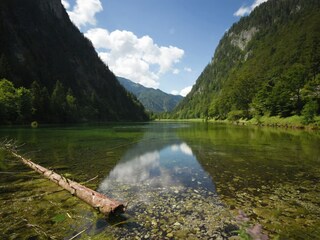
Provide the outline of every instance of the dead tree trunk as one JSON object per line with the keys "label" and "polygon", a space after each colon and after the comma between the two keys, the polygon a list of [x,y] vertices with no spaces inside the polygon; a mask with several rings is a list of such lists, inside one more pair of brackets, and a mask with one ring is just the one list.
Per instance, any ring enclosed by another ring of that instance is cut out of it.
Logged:
{"label": "dead tree trunk", "polygon": [[12,150],[12,154],[16,157],[20,159],[23,163],[57,184],[63,188],[68,191],[73,195],[76,196],[91,206],[95,208],[105,215],[112,213],[123,213],[125,210],[125,205],[113,199],[109,198],[102,194],[92,190],[78,183],[68,179],[58,174],[35,163],[30,160],[26,159],[20,155],[13,151]]}

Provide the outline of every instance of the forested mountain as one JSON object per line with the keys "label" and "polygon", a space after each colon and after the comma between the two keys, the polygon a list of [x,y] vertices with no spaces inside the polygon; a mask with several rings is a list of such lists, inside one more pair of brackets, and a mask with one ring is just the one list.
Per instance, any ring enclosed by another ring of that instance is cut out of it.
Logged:
{"label": "forested mountain", "polygon": [[228,118],[233,119],[264,115],[273,116],[277,115],[284,117],[304,113],[313,115],[319,114],[320,98],[320,0],[270,0],[258,7],[248,16],[242,18],[228,30],[220,41],[211,62],[203,70],[192,90],[175,110],[174,117],[187,118],[211,117],[223,119]]}
{"label": "forested mountain", "polygon": [[73,25],[60,0],[0,0],[0,79],[8,79],[0,81],[0,123],[25,123],[35,120],[45,122],[104,121],[125,120],[143,120],[147,119],[143,106],[134,96],[126,91],[119,83],[114,75],[100,59],[90,41],[81,34],[77,27]]}
{"label": "forested mountain", "polygon": [[171,112],[178,104],[183,98],[182,96],[178,95],[176,95],[168,94],[158,89],[148,88],[124,78],[118,77],[119,82],[130,92],[136,96],[137,98],[144,106],[148,111],[156,113],[167,112]]}

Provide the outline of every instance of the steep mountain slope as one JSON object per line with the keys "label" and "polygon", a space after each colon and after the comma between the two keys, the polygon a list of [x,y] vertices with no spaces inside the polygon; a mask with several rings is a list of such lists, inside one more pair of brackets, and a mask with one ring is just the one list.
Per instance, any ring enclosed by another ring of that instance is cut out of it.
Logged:
{"label": "steep mountain slope", "polygon": [[156,113],[165,112],[171,112],[178,104],[183,98],[182,96],[178,95],[176,95],[168,94],[158,89],[148,88],[124,78],[118,77],[119,82],[130,92],[136,96],[137,98],[144,106],[148,111]]}
{"label": "steep mountain slope", "polygon": [[[60,0],[33,0],[29,1],[21,0],[0,0],[0,79],[5,78],[14,83],[15,87],[23,87],[30,90],[35,104],[33,108],[33,119],[40,121],[59,122],[85,120],[111,121],[116,120],[143,120],[147,118],[142,105],[118,83],[115,76],[99,58],[92,45],[71,22]],[[70,103],[74,105],[71,110]],[[69,114],[72,109],[73,114]]]}
{"label": "steep mountain slope", "polygon": [[235,24],[225,33],[216,50],[213,59],[202,72],[192,90],[176,109],[174,116],[180,118],[197,118],[201,117],[230,118],[251,117],[255,115],[272,115],[289,116],[295,114],[300,114],[303,109],[319,113],[320,95],[320,0],[270,0],[258,7],[247,17],[243,17],[239,22]]}

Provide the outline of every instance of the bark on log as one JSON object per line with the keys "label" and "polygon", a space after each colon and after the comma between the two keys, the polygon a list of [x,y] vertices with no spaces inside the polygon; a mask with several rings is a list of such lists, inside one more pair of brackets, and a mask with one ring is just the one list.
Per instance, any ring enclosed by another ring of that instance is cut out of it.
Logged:
{"label": "bark on log", "polygon": [[57,184],[63,188],[71,193],[72,195],[76,196],[85,202],[98,210],[102,213],[106,215],[113,213],[122,213],[126,210],[124,204],[108,197],[102,194],[92,190],[78,183],[66,178],[62,176],[31,161],[14,152],[12,152],[13,155],[21,160],[23,163]]}

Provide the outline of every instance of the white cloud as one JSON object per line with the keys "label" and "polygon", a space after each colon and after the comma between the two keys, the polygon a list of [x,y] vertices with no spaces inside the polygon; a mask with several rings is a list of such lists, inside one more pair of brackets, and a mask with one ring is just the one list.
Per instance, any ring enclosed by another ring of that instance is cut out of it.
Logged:
{"label": "white cloud", "polygon": [[180,70],[179,69],[175,69],[171,72],[176,75],[180,73]]}
{"label": "white cloud", "polygon": [[185,88],[180,91],[180,95],[184,96],[184,97],[191,91],[192,87],[193,86],[189,86]]}
{"label": "white cloud", "polygon": [[67,9],[71,6],[70,5],[69,2],[67,1],[69,0],[61,0],[62,3],[66,10]]}
{"label": "white cloud", "polygon": [[[184,50],[173,46],[158,46],[151,37],[147,36],[138,37],[133,33],[129,31],[123,31],[117,30],[110,33],[106,29],[100,28],[94,28],[87,31],[84,35],[91,40],[100,57],[116,75],[124,77],[148,87],[158,88],[160,84],[159,81],[161,75],[170,72],[176,75],[181,71],[173,66],[180,61],[184,54]],[[100,0],[76,0],[76,4],[73,6],[72,11],[67,11],[71,20],[79,28],[88,25],[96,25],[96,20],[95,15],[104,9],[103,8]],[[70,8],[69,0],[61,0],[65,8]]]}
{"label": "white cloud", "polygon": [[90,39],[96,49],[102,48],[106,49],[110,48],[109,33],[106,29],[100,28],[89,29],[85,34],[85,36]]}
{"label": "white cloud", "polygon": [[87,31],[84,35],[91,40],[95,48],[100,50],[98,52],[100,57],[116,75],[128,78],[147,87],[159,88],[159,83],[158,81],[161,75],[169,71],[175,74],[179,74],[179,70],[174,68],[174,65],[180,61],[184,54],[184,50],[172,46],[166,47],[155,44],[152,38],[148,36],[138,37],[133,33],[129,31],[123,31],[117,30],[110,33],[105,29],[99,28],[95,28]]}
{"label": "white cloud", "polygon": [[188,72],[192,72],[192,69],[188,67],[186,67],[185,66],[184,71]]}
{"label": "white cloud", "polygon": [[260,5],[261,4],[268,1],[269,0],[255,0],[255,1],[252,6],[253,9]]}
{"label": "white cloud", "polygon": [[241,6],[234,14],[234,16],[241,17],[245,15],[249,14],[257,7],[261,4],[268,1],[269,0],[255,0],[251,6]]}
{"label": "white cloud", "polygon": [[176,47],[170,46],[168,47],[160,47],[160,55],[157,62],[160,66],[160,73],[165,73],[170,70],[172,66],[176,63],[178,63],[184,54],[184,52],[183,50]]}
{"label": "white cloud", "polygon": [[241,6],[234,14],[234,16],[241,17],[250,13],[251,12],[251,8],[249,7]]}
{"label": "white cloud", "polygon": [[[76,3],[72,10],[73,11],[68,11],[69,16],[73,23],[79,28],[81,28],[81,26],[85,26],[89,24],[92,25],[96,25],[96,19],[95,17],[96,13],[101,12],[103,9],[102,5],[100,1],[101,0],[76,0]],[[62,4],[64,4],[64,6],[69,6],[70,7],[69,3],[65,0],[62,0]]]}
{"label": "white cloud", "polygon": [[176,90],[172,90],[171,93],[171,94],[176,95],[180,95],[184,97],[191,91],[192,87],[193,86],[189,86],[185,88],[180,91],[180,92]]}

